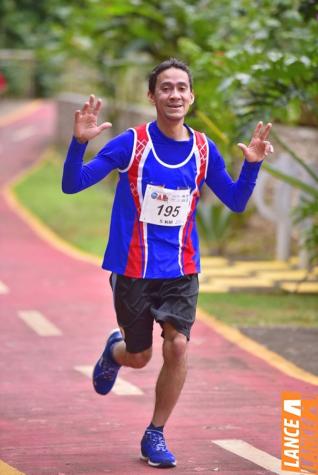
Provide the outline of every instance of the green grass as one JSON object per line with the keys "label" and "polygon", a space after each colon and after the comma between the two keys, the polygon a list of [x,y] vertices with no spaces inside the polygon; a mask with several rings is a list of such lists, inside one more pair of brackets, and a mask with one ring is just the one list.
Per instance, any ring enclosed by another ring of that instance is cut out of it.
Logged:
{"label": "green grass", "polygon": [[199,295],[199,304],[204,310],[220,319],[226,323],[235,326],[271,326],[280,325],[314,327],[318,327],[318,300],[317,296],[311,295],[292,294],[236,293],[219,293],[211,294],[204,293]]}
{"label": "green grass", "polygon": [[20,201],[54,231],[60,236],[82,250],[99,256],[103,255],[107,241],[111,209],[113,198],[113,186],[109,179],[78,194],[69,195],[63,194],[61,190],[62,160],[56,153],[51,152],[48,159],[44,161],[42,165],[15,186],[15,192]]}
{"label": "green grass", "polygon": [[[15,187],[16,194],[20,201],[61,237],[82,250],[102,257],[107,241],[114,186],[111,178],[80,193],[73,195],[63,194],[61,190],[61,179],[63,160],[57,153],[52,151],[42,165],[29,174],[20,182]],[[278,294],[249,293],[200,294],[199,305],[208,312],[225,322],[234,326],[255,325],[283,325],[318,326],[318,296]]]}

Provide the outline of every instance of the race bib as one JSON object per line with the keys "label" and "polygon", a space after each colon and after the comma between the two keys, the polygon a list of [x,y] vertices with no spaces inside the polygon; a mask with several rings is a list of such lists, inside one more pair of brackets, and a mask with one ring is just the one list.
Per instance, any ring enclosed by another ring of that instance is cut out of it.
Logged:
{"label": "race bib", "polygon": [[190,193],[190,189],[177,190],[173,190],[158,186],[148,184],[146,190],[143,201],[140,218],[140,221],[152,224],[167,226],[181,226],[185,224],[187,217],[189,207]]}

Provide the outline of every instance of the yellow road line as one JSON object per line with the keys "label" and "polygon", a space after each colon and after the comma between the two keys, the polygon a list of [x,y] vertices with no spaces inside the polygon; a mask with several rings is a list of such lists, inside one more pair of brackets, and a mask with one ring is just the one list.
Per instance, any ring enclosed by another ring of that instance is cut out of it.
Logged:
{"label": "yellow road line", "polygon": [[206,313],[200,308],[198,308],[197,317],[201,322],[203,322],[220,334],[226,339],[230,341],[246,351],[260,358],[272,366],[289,376],[314,385],[318,385],[318,377],[300,368],[274,352],[244,335],[238,330],[227,325],[219,321],[214,317]]}
{"label": "yellow road line", "polygon": [[24,473],[19,471],[7,464],[1,460],[0,461],[0,474],[3,475],[25,475]]}
{"label": "yellow road line", "polygon": [[0,117],[0,127],[4,127],[9,125],[29,115],[36,110],[40,108],[43,104],[43,100],[34,100],[29,103],[25,105],[19,107],[15,110],[7,114],[2,117]]}

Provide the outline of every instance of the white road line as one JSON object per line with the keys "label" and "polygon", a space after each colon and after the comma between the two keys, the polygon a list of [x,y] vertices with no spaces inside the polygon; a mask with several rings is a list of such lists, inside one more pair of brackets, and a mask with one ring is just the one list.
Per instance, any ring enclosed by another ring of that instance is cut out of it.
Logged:
{"label": "white road line", "polygon": [[9,292],[9,288],[1,281],[0,282],[0,295],[7,294]]}
{"label": "white road line", "polygon": [[29,310],[27,311],[19,311],[18,316],[33,330],[40,336],[58,336],[63,333],[52,323],[38,311],[34,310]]}
{"label": "white road line", "polygon": [[[138,387],[119,377],[117,377],[115,384],[112,390],[115,394],[120,395],[143,395],[143,391]],[[90,378],[91,378],[93,370],[93,366],[75,366],[74,369],[79,372]]]}
{"label": "white road line", "polygon": [[281,475],[286,475],[290,474],[297,475],[301,475],[301,473],[299,472],[281,471],[281,460],[261,450],[242,440],[236,439],[231,439],[229,440],[212,440],[213,443],[241,457],[254,463],[259,466],[276,474]]}
{"label": "white road line", "polygon": [[37,132],[36,128],[34,125],[31,125],[24,127],[17,130],[11,135],[11,140],[14,142],[18,142],[30,137],[36,134]]}
{"label": "white road line", "polygon": [[191,344],[197,346],[201,346],[206,340],[205,338],[201,338],[191,337]]}

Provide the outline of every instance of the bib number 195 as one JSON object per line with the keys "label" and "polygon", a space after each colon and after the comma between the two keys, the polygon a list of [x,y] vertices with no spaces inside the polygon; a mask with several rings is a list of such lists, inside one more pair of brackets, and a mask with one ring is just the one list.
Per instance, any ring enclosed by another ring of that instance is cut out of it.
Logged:
{"label": "bib number 195", "polygon": [[190,189],[180,189],[175,190],[153,185],[147,184],[140,215],[140,221],[150,224],[162,226],[183,226],[186,222],[188,211],[190,195]]}
{"label": "bib number 195", "polygon": [[170,217],[177,217],[180,211],[180,206],[174,206],[162,204],[163,205],[158,206],[157,208],[158,212],[158,216]]}

